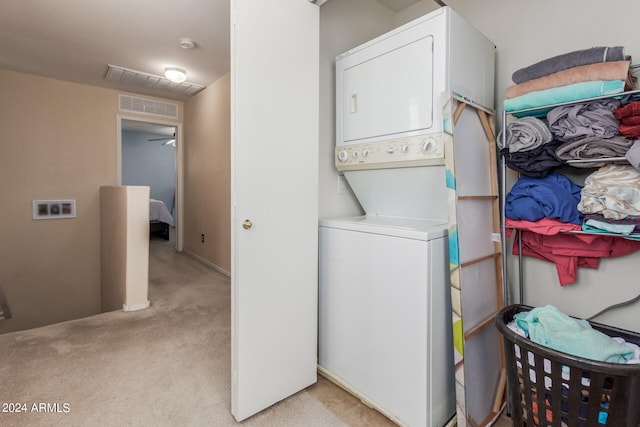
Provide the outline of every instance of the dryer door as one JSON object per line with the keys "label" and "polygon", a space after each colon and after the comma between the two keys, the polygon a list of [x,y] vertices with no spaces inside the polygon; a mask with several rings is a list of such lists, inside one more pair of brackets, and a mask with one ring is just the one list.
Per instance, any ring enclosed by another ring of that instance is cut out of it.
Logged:
{"label": "dryer door", "polygon": [[433,126],[433,36],[426,36],[382,53],[378,52],[375,45],[371,47],[371,53],[359,63],[350,66],[337,61],[337,81],[342,84],[337,89],[342,112],[342,141],[338,139],[338,145],[353,143],[367,138],[393,135],[397,133],[426,130]]}

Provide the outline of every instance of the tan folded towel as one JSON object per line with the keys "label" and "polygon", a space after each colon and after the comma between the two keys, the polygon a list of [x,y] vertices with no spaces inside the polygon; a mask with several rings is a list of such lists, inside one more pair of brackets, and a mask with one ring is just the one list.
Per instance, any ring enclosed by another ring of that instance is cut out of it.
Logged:
{"label": "tan folded towel", "polygon": [[506,98],[508,99],[523,95],[531,92],[563,86],[576,83],[599,80],[626,80],[628,75],[630,61],[613,61],[584,65],[571,68],[518,84],[510,86],[506,90]]}

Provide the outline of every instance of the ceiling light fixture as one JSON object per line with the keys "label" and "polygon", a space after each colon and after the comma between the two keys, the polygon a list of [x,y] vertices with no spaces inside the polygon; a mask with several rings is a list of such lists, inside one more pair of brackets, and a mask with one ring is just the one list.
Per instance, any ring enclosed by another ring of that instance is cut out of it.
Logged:
{"label": "ceiling light fixture", "polygon": [[180,83],[185,82],[187,77],[186,75],[186,71],[182,69],[174,67],[167,67],[164,74],[167,79],[171,81],[176,83]]}

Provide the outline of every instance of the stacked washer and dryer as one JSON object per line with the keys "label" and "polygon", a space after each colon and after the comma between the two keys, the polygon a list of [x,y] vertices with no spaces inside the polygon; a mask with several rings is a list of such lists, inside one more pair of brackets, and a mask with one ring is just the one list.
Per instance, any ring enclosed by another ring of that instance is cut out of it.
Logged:
{"label": "stacked washer and dryer", "polygon": [[447,233],[448,221],[443,115],[441,101],[446,93],[453,92],[489,108],[493,107],[495,45],[448,7],[443,7],[338,56],[336,62],[336,137],[335,164],[345,177],[365,212],[362,216],[322,220],[319,227],[319,370],[399,424],[407,426],[444,426],[456,413]]}

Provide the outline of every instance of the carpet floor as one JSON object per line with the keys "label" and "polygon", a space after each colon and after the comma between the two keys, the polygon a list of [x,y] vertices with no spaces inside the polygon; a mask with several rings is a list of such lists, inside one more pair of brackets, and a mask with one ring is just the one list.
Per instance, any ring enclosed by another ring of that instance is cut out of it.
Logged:
{"label": "carpet floor", "polygon": [[[134,312],[116,311],[39,328],[0,335],[0,426],[238,426],[230,412],[230,279],[185,254],[177,253],[167,241],[151,240],[150,261],[150,308]],[[318,383],[244,421],[243,426],[294,426],[393,425],[390,421],[326,380],[320,377]]]}
{"label": "carpet floor", "polygon": [[0,426],[119,426],[236,426],[261,427],[316,426],[389,427],[395,424],[321,376],[319,382],[238,424],[231,415],[230,366],[230,279],[186,254],[176,252],[170,243],[162,239],[152,239],[150,253],[149,308],[134,312],[115,311],[29,330],[9,333],[0,336]]}

